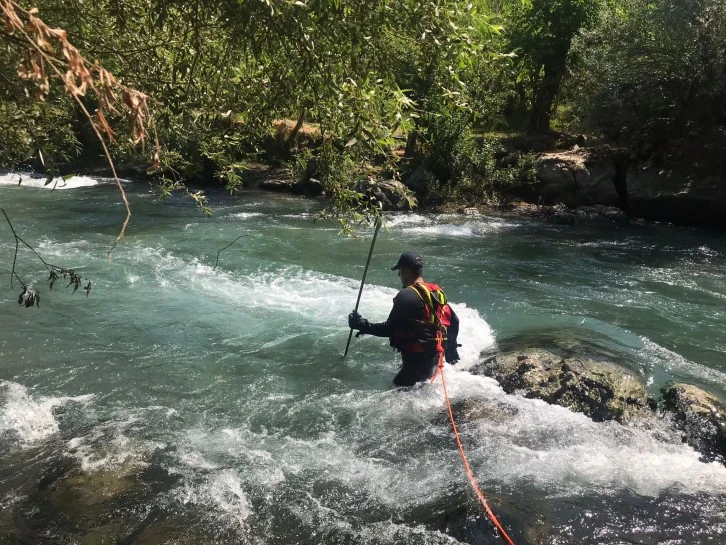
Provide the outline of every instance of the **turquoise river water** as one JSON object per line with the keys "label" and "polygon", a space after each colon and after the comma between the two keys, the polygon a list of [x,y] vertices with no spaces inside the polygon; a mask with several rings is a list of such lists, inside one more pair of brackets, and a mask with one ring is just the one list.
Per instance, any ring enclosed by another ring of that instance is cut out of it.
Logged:
{"label": "turquoise river water", "polygon": [[[441,384],[399,392],[391,387],[398,360],[383,338],[354,338],[348,358],[342,358],[348,333],[346,318],[354,306],[372,232],[355,239],[341,236],[333,223],[313,222],[320,202],[249,191],[235,197],[211,192],[215,215],[206,219],[183,197],[160,202],[147,184],[126,184],[135,216],[111,261],[105,256],[124,219],[119,193],[113,185],[79,177],[51,192],[29,178],[18,188],[16,175],[0,175],[0,201],[19,235],[50,263],[75,269],[93,285],[89,296],[60,284],[49,292],[43,265],[21,246],[15,270],[41,291],[40,308],[18,307],[19,282],[9,283],[15,245],[9,225],[0,221],[0,544],[23,544],[409,544],[502,543],[484,517],[468,485],[446,417]],[[496,409],[497,417],[461,424],[462,438],[484,493],[517,544],[726,544],[726,466],[703,462],[663,418],[638,427],[596,422],[560,407],[503,393],[494,380],[466,372],[486,350],[515,339],[557,337],[582,339],[636,372],[654,397],[668,380],[683,380],[726,396],[726,239],[719,233],[649,224],[589,227],[555,226],[529,220],[422,214],[390,214],[377,242],[360,308],[363,316],[376,321],[386,318],[399,281],[390,269],[401,250],[415,249],[425,257],[427,279],[442,284],[462,321],[460,364],[445,371],[453,400],[475,399]],[[218,255],[219,250],[243,234],[239,241]]]}

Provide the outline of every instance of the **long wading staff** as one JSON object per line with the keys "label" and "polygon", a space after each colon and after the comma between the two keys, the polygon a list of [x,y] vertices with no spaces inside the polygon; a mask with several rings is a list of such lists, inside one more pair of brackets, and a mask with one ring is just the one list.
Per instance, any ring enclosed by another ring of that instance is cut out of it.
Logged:
{"label": "long wading staff", "polygon": [[[358,312],[359,305],[361,298],[369,265],[371,260],[377,236],[382,223],[382,217],[378,216],[375,227],[374,235],[365,267],[356,303],[354,312]],[[345,358],[348,352],[353,333],[353,329],[351,329],[349,335],[344,355]]]}

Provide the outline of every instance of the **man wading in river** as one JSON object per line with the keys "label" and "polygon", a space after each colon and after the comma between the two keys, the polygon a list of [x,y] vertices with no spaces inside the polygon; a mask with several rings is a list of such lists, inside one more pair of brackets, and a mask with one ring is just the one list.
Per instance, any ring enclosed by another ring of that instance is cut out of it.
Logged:
{"label": "man wading in river", "polygon": [[448,304],[444,293],[438,285],[425,282],[422,276],[423,264],[421,257],[413,252],[404,252],[400,257],[397,264],[390,270],[397,270],[402,283],[403,289],[395,296],[393,307],[387,320],[381,323],[371,324],[355,311],[350,314],[348,320],[351,329],[379,337],[389,337],[391,346],[402,353],[402,367],[394,379],[395,386],[410,386],[433,377],[439,361],[439,352],[437,336],[441,335],[441,348],[444,352],[446,361],[454,365],[459,360],[457,340],[459,325],[459,319]]}

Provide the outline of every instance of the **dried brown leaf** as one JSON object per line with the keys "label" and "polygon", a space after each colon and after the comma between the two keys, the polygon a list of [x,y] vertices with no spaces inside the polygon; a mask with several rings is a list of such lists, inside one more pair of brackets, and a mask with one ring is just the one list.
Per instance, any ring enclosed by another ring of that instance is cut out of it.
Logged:
{"label": "dried brown leaf", "polygon": [[62,42],[67,42],[67,34],[65,30],[60,28],[56,28],[54,29],[49,29],[48,32],[50,36]]}
{"label": "dried brown leaf", "polygon": [[16,30],[20,31],[24,29],[24,25],[22,21],[15,11],[11,3],[9,2],[5,2],[2,7],[4,12],[6,16],[6,24],[11,32]]}
{"label": "dried brown leaf", "polygon": [[108,123],[101,109],[97,109],[95,113],[94,118],[94,124],[99,131],[107,136],[111,141],[115,142],[115,134],[114,132]]}

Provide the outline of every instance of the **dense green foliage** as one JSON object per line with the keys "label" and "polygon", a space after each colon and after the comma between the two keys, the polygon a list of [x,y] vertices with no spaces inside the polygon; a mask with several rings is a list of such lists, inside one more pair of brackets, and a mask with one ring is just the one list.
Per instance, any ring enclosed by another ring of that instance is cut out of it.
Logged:
{"label": "dense green foliage", "polygon": [[[482,132],[522,128],[542,134],[554,126],[603,136],[645,155],[673,139],[722,131],[726,120],[726,9],[724,0],[677,2],[670,0],[430,0],[36,0],[40,16],[52,26],[62,27],[88,59],[97,59],[127,85],[150,95],[162,158],[154,172],[167,192],[185,181],[217,179],[232,191],[239,188],[248,161],[287,161],[318,165],[315,174],[342,211],[359,197],[349,185],[357,178],[377,174],[397,177],[423,164],[434,175],[423,196],[434,201],[443,197],[474,200],[516,195],[518,185],[529,186],[533,168],[528,157],[518,169],[498,167],[495,142]],[[41,103],[17,76],[17,64],[27,56],[28,45],[18,35],[3,31],[0,58],[0,167],[29,165],[55,172],[98,161],[100,151],[89,124],[57,84]],[[128,144],[128,135],[116,119],[119,145],[112,150],[121,162],[151,164],[149,150]],[[83,98],[89,110],[94,110],[93,98]],[[281,132],[279,120],[289,120]]]}
{"label": "dense green foliage", "polygon": [[686,2],[633,0],[622,0],[603,12],[596,26],[579,37],[573,49],[573,57],[578,61],[568,84],[574,115],[580,124],[628,147],[639,156],[652,156],[696,146],[713,146],[713,152],[690,150],[703,160],[713,153],[720,155],[725,140],[726,114],[726,3],[722,0],[699,0]]}
{"label": "dense green foliage", "polygon": [[553,110],[567,66],[567,59],[573,39],[577,36],[580,31],[591,26],[604,0],[516,0],[505,4],[510,25],[510,45],[517,53],[522,71],[520,83],[525,89],[530,105],[529,131],[537,132],[549,131]]}

